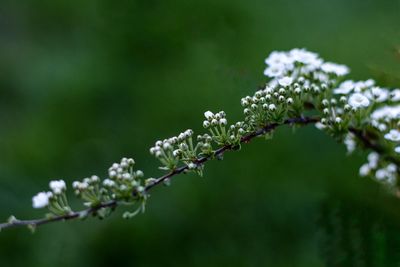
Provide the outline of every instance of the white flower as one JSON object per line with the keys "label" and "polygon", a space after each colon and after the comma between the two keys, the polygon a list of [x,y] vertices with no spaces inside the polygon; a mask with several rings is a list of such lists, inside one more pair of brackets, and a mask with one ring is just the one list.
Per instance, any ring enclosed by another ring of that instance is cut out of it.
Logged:
{"label": "white flower", "polygon": [[360,93],[355,93],[350,96],[348,101],[349,105],[353,107],[354,108],[368,107],[370,103],[370,102],[367,97]]}
{"label": "white flower", "polygon": [[92,175],[91,178],[91,182],[95,183],[99,181],[101,179],[96,175]]}
{"label": "white flower", "polygon": [[[74,189],[82,191],[88,188],[89,186],[90,185],[86,182],[88,181],[79,182],[81,181],[74,181],[72,185],[72,186]],[[111,177],[117,176],[116,172],[114,171],[112,171],[109,173],[113,172],[114,175],[112,176],[110,174],[110,178]]]}
{"label": "white flower", "polygon": [[397,171],[397,167],[396,164],[392,163],[390,164],[388,164],[386,168],[386,170],[390,173],[395,173]]}
{"label": "white flower", "polygon": [[334,63],[330,62],[327,62],[321,65],[321,69],[325,72],[329,73],[333,73],[337,75],[338,76],[343,76],[349,73],[349,69],[347,66]]}
{"label": "white flower", "polygon": [[113,187],[115,186],[115,182],[114,181],[109,179],[105,179],[103,182],[103,185],[107,187]]}
{"label": "white flower", "polygon": [[66,185],[64,181],[62,180],[53,180],[55,181],[50,181],[49,186],[55,194],[61,194],[62,192],[62,191],[66,190]]}
{"label": "white flower", "polygon": [[283,65],[272,65],[265,69],[264,74],[264,75],[272,78],[277,77],[278,77],[282,76],[285,72],[285,66]]}
{"label": "white flower", "polygon": [[282,86],[286,87],[291,85],[293,81],[294,80],[290,77],[286,76],[287,77],[284,77],[278,80],[278,83]]}
{"label": "white flower", "polygon": [[365,94],[369,99],[374,100],[378,102],[382,102],[386,101],[389,97],[389,91],[386,89],[381,88],[377,87],[374,87],[369,90],[371,91],[366,91]]}
{"label": "white flower", "polygon": [[379,131],[383,132],[387,130],[387,126],[384,124],[382,123],[377,125],[379,126],[377,127],[379,130]]}
{"label": "white flower", "polygon": [[400,105],[398,106],[385,106],[376,110],[371,114],[371,118],[374,120],[378,120],[382,119],[386,121],[389,121],[393,119],[397,119],[400,118]]}
{"label": "white flower", "polygon": [[398,130],[394,129],[393,129],[389,131],[390,132],[384,135],[385,139],[392,141],[396,141],[394,142],[400,141],[400,132]]}
{"label": "white flower", "polygon": [[355,143],[353,134],[348,134],[344,140],[344,144],[346,145],[347,150],[349,154],[353,152],[355,150],[356,146],[356,141]]}
{"label": "white flower", "polygon": [[321,63],[321,61],[318,57],[318,54],[311,52],[308,51],[304,49],[294,48],[296,49],[292,49],[289,53],[291,58],[295,61],[305,64],[310,65],[314,67],[318,67]]}
{"label": "white flower", "polygon": [[195,163],[191,162],[188,164],[188,168],[191,169],[195,169],[197,166]]}
{"label": "white flower", "polygon": [[376,171],[375,175],[378,180],[382,180],[386,178],[388,175],[388,174],[387,170],[383,169],[380,169]]}
{"label": "white flower", "polygon": [[288,56],[285,52],[275,51],[274,51],[265,59],[265,63],[271,66],[282,65],[288,64],[292,64],[293,63],[293,59]]}
{"label": "white flower", "polygon": [[367,164],[363,164],[360,168],[359,173],[359,175],[363,177],[368,175],[370,171],[370,169],[369,164],[365,163]]}
{"label": "white flower", "polygon": [[368,164],[371,169],[375,169],[377,167],[379,159],[379,154],[375,152],[371,152],[368,156]]}
{"label": "white flower", "polygon": [[43,208],[49,205],[49,199],[53,196],[51,192],[40,192],[32,198],[32,202],[33,208]]}
{"label": "white flower", "polygon": [[353,90],[355,85],[353,81],[351,80],[349,80],[342,83],[341,83],[339,87],[333,90],[334,94],[348,94]]}
{"label": "white flower", "polygon": [[400,101],[400,89],[394,89],[394,90],[390,92],[391,98],[391,100],[395,102]]}
{"label": "white flower", "polygon": [[396,146],[398,147],[395,147],[394,152],[395,150],[395,152],[400,154],[400,146]]}
{"label": "white flower", "polygon": [[316,124],[315,122],[315,127],[320,130],[322,130],[326,128],[326,125],[323,124],[319,122],[317,122]]}

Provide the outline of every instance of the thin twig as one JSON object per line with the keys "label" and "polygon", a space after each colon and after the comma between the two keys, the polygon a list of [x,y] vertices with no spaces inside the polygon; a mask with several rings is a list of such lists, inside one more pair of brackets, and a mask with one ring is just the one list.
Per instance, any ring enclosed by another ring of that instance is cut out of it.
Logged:
{"label": "thin twig", "polygon": [[[0,224],[0,230],[20,226],[27,226],[35,228],[37,226],[58,221],[64,221],[87,217],[89,215],[93,215],[101,209],[109,207],[116,208],[119,204],[117,200],[107,201],[96,206],[79,211],[72,212],[66,215],[63,215],[33,220],[23,220],[13,219],[6,223]],[[276,128],[280,126],[294,124],[300,124],[305,125],[318,122],[319,118],[302,117],[286,119],[283,123],[274,123],[268,124],[264,127],[254,131],[242,137],[240,143],[248,143],[256,137],[264,135],[272,131]],[[187,165],[180,167],[169,173],[154,180],[154,182],[145,187],[145,191],[147,192],[157,185],[160,184],[169,179],[188,170],[189,169]],[[212,159],[222,156],[226,151],[230,151],[236,149],[231,145],[225,145],[216,150],[211,156],[199,158],[196,163],[197,165],[201,165]],[[373,149],[375,147],[368,146]]]}

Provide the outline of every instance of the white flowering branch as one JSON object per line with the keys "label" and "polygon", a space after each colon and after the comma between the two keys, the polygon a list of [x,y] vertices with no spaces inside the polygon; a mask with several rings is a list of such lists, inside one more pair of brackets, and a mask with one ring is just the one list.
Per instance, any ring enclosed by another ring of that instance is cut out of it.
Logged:
{"label": "white flowering branch", "polygon": [[[101,203],[96,206],[79,211],[71,212],[67,214],[34,220],[19,220],[12,216],[7,223],[0,224],[0,230],[2,229],[20,226],[27,226],[31,229],[34,229],[38,226],[52,222],[63,221],[81,218],[85,218],[89,215],[96,215],[96,212],[104,208],[115,208],[122,203],[115,200],[112,200],[107,202]],[[287,119],[284,123],[280,124],[275,123],[266,125],[266,126],[242,137],[240,143],[248,143],[254,138],[270,132],[279,126],[290,124],[300,124],[304,125],[317,122],[318,118],[299,118]],[[157,185],[161,184],[175,176],[183,173],[189,170],[188,164],[174,170],[173,171],[154,180],[143,189],[147,192]],[[231,145],[225,145],[215,151],[213,155],[198,158],[195,162],[199,166],[214,158],[221,157],[224,153],[236,149]],[[137,194],[137,191],[132,191],[133,196]]]}
{"label": "white flowering branch", "polygon": [[34,220],[20,220],[12,215],[6,223],[0,224],[0,230],[18,226],[27,226],[31,229],[51,222],[71,220],[91,216],[103,218],[111,214],[114,209],[122,205],[135,205],[135,210],[123,214],[123,218],[131,218],[144,210],[151,189],[160,184],[169,184],[172,177],[187,172],[194,172],[201,176],[206,162],[213,159],[221,159],[225,152],[240,149],[242,145],[259,136],[270,138],[277,127],[287,125],[291,126],[312,124],[346,145],[349,153],[358,148],[373,150],[368,156],[368,162],[362,165],[359,172],[361,176],[370,176],[396,192],[399,181],[400,153],[400,89],[390,90],[376,86],[373,80],[355,82],[350,80],[342,82],[342,77],[350,72],[346,66],[324,61],[316,54],[302,49],[294,49],[288,52],[272,52],[266,60],[267,67],[264,74],[270,78],[263,89],[256,91],[254,95],[241,98],[241,104],[244,109],[244,119],[229,126],[225,112],[214,113],[206,111],[203,126],[208,132],[197,136],[197,143],[193,137],[193,131],[189,129],[174,137],[157,141],[150,151],[161,163],[160,169],[168,172],[159,178],[145,178],[143,171],[134,169],[135,163],[133,159],[123,158],[120,163],[115,163],[108,169],[108,177],[103,181],[96,175],[72,183],[75,194],[87,208],[80,211],[73,211],[68,203],[66,191],[67,187],[64,180],[55,180],[48,183],[51,191],[39,193],[32,198],[33,208],[47,208],[49,212],[45,218]]}

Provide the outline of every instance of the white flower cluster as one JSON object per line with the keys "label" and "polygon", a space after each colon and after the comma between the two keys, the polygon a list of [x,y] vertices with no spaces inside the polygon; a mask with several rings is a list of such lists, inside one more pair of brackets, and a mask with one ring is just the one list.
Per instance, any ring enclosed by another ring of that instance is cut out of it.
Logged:
{"label": "white flower cluster", "polygon": [[160,169],[167,170],[173,170],[177,167],[180,160],[184,160],[187,164],[191,163],[192,168],[195,163],[191,162],[196,160],[197,153],[196,155],[197,145],[195,148],[193,141],[193,130],[189,129],[176,136],[166,139],[157,141],[154,147],[150,148],[150,153],[160,160],[163,165]]}
{"label": "white flower cluster", "polygon": [[150,153],[159,159],[162,165],[159,169],[172,171],[177,168],[179,163],[185,164],[188,168],[188,170],[194,171],[200,175],[202,175],[203,165],[198,161],[203,157],[212,156],[215,151],[212,146],[214,143],[220,146],[228,145],[234,148],[239,147],[241,139],[248,131],[244,122],[238,122],[228,127],[228,122],[224,111],[214,113],[209,110],[204,113],[205,119],[202,126],[210,132],[208,133],[197,136],[197,143],[194,142],[193,137],[193,131],[189,129],[176,136],[162,140],[157,141],[154,146],[150,148]]}
{"label": "white flower cluster", "polygon": [[86,201],[84,204],[87,206],[93,206],[101,202],[102,199],[100,191],[100,179],[98,176],[94,175],[93,176],[85,178],[81,181],[74,181],[72,184],[73,189],[75,190],[75,194],[80,197]]}
{"label": "white flower cluster", "polygon": [[66,184],[64,180],[52,180],[54,181],[50,181],[49,186],[53,192],[54,194],[58,195],[62,193],[66,190]]}
{"label": "white flower cluster", "polygon": [[[264,74],[272,79],[267,84],[264,90],[257,91],[253,97],[247,97],[242,100],[242,104],[245,108],[244,112],[251,124],[258,126],[265,124],[267,122],[282,122],[282,120],[291,116],[302,116],[306,105],[310,105],[316,108],[321,108],[325,117],[317,126],[322,129],[328,124],[341,124],[344,119],[340,116],[346,110],[336,108],[338,99],[331,97],[332,91],[340,79],[350,71],[347,66],[325,61],[320,58],[318,54],[302,49],[296,49],[286,52],[272,52],[265,61],[267,65]],[[325,105],[321,105],[321,98]],[[351,110],[349,105],[346,111]]]}
{"label": "white flower cluster", "polygon": [[[294,49],[287,52],[272,52],[265,61],[267,65],[264,74],[270,78],[264,90],[257,91],[253,97],[246,97],[242,99],[246,121],[255,128],[259,127],[267,123],[280,122],[293,114],[301,115],[305,111],[304,106],[309,105],[321,112],[321,121],[316,124],[317,128],[325,131],[336,138],[343,141],[350,153],[356,149],[363,142],[356,142],[356,138],[348,129],[355,128],[362,131],[366,129],[376,131],[372,136],[376,135],[378,139],[386,140],[386,146],[394,152],[393,158],[400,153],[400,96],[400,89],[391,90],[376,86],[375,81],[371,79],[364,81],[356,81],[348,80],[340,82],[343,76],[349,73],[349,68],[346,66],[324,61],[317,54],[301,49]],[[389,163],[385,160],[371,154],[369,163],[362,166],[359,174],[375,176],[377,180],[393,183],[397,176],[393,163]]]}
{"label": "white flower cluster", "polygon": [[213,139],[210,135],[206,133],[207,134],[199,135],[197,136],[198,146],[200,147],[201,153],[200,155],[207,156],[212,155],[213,151],[212,143]]}
{"label": "white flower cluster", "polygon": [[67,188],[64,180],[52,180],[49,184],[51,191],[45,192],[40,192],[32,198],[32,204],[33,208],[43,208],[47,207],[52,213],[60,215],[65,214],[71,211],[66,198],[65,192]]}
{"label": "white flower cluster", "polygon": [[[76,195],[84,200],[86,206],[95,206],[105,201],[114,200],[125,200],[123,201],[133,200],[145,193],[142,178],[144,177],[144,173],[140,170],[134,170],[135,161],[131,158],[122,158],[120,163],[114,163],[108,170],[108,174],[109,178],[107,178],[102,181],[99,177],[95,175],[85,178],[81,181],[75,181],[72,183]],[[135,197],[133,194],[135,192]]]}
{"label": "white flower cluster", "polygon": [[385,165],[381,165],[382,163],[378,154],[374,152],[373,152],[368,155],[368,162],[362,165],[359,172],[361,177],[362,176],[366,176],[370,175],[373,176],[379,181],[389,185],[394,186],[396,183],[397,175],[397,171],[398,167],[395,164],[391,163]]}
{"label": "white flower cluster", "polygon": [[43,208],[48,206],[51,198],[53,197],[53,193],[51,192],[40,192],[32,198],[32,199],[33,208]]}
{"label": "white flower cluster", "polygon": [[375,86],[375,81],[371,80],[355,82],[351,80],[346,81],[340,84],[339,87],[333,90],[334,94],[336,94],[348,96],[348,104],[355,110],[369,107],[371,104],[384,102],[390,99],[390,93],[388,89],[382,88]]}
{"label": "white flower cluster", "polygon": [[[381,88],[376,86],[374,81],[370,79],[371,80],[355,82],[350,80],[342,83],[339,87],[334,90],[334,94],[339,94],[343,97],[348,97],[348,104],[356,115],[352,115],[358,120],[357,126],[362,126],[364,121],[364,124],[374,127],[378,132],[382,134],[385,139],[396,144],[400,144],[400,133],[399,129],[400,125],[400,105],[397,104],[400,102],[400,89],[396,89],[391,91],[385,88]],[[394,152],[400,152],[400,147],[398,146],[394,148]]]}
{"label": "white flower cluster", "polygon": [[292,84],[292,78],[286,77],[279,79],[279,86],[273,86],[267,85],[265,89],[257,91],[252,97],[248,96],[241,99],[241,104],[244,108],[245,121],[254,128],[262,127],[268,122],[280,122],[286,117],[293,104],[298,104],[302,93],[298,83]]}
{"label": "white flower cluster", "polygon": [[244,122],[238,122],[232,125],[227,128],[227,121],[225,112],[221,111],[214,114],[213,112],[209,111],[203,113],[206,119],[203,123],[203,128],[208,129],[211,135],[211,140],[220,146],[225,145],[238,145],[240,142],[242,136],[246,134],[245,128],[247,127]]}
{"label": "white flower cluster", "polygon": [[[162,162],[161,169],[174,172],[180,163],[186,164],[185,169],[202,174],[204,160],[218,156],[227,149],[236,149],[250,137],[259,136],[260,130],[264,133],[265,126],[275,126],[283,123],[288,124],[294,118],[306,119],[303,116],[318,114],[320,121],[315,124],[317,128],[324,131],[345,144],[349,153],[360,147],[369,147],[385,155],[379,155],[375,152],[368,154],[368,162],[362,165],[359,172],[361,176],[373,176],[376,180],[392,186],[398,184],[398,167],[400,159],[400,89],[391,90],[376,86],[375,80],[358,81],[342,80],[349,72],[348,66],[324,61],[318,54],[297,48],[286,52],[282,51],[273,52],[264,60],[267,65],[264,73],[269,79],[265,85],[252,96],[246,96],[240,100],[244,110],[245,120],[229,125],[224,111],[217,112],[205,111],[203,126],[209,133],[197,135],[197,144],[193,140],[193,131],[189,129],[173,137],[157,141],[149,152]],[[151,177],[143,182],[143,171],[133,169],[135,163],[133,159],[124,158],[118,163],[114,163],[108,170],[108,178],[103,181],[96,175],[72,183],[76,195],[86,201],[85,205],[93,207],[109,200],[130,204],[146,200],[146,187],[160,181]],[[47,207],[53,214],[64,215],[71,211],[65,195],[66,185],[63,180],[56,180],[49,183],[51,191],[39,193],[32,198],[33,208]],[[135,212],[123,216],[131,217],[144,208],[140,206]],[[99,209],[95,215],[99,215],[103,209]],[[218,145],[217,149],[213,149],[213,144]]]}
{"label": "white flower cluster", "polygon": [[320,58],[318,54],[302,49],[295,48],[288,52],[278,51],[272,52],[265,61],[267,67],[264,72],[265,75],[271,78],[278,78],[288,76],[293,77],[312,74],[316,77],[320,77],[323,80],[328,81],[329,77],[336,76],[343,76],[349,73],[349,70],[347,66],[329,62],[325,62]]}
{"label": "white flower cluster", "polygon": [[226,126],[227,124],[226,115],[224,111],[221,111],[215,114],[214,113],[210,111],[206,111],[204,114],[204,115],[206,119],[203,123],[203,127],[206,129],[210,128],[210,126],[216,127],[217,126]]}
{"label": "white flower cluster", "polygon": [[343,142],[345,145],[347,149],[348,154],[350,154],[355,151],[357,144],[355,140],[356,140],[356,138],[353,133],[348,133],[344,139]]}
{"label": "white flower cluster", "polygon": [[135,192],[140,195],[140,194],[145,193],[142,179],[144,175],[143,171],[139,170],[134,170],[135,161],[131,158],[122,158],[120,163],[115,163],[108,169],[109,177],[103,181],[103,186],[108,189],[111,193],[111,198],[116,199],[124,199],[129,200],[132,196],[132,192]]}

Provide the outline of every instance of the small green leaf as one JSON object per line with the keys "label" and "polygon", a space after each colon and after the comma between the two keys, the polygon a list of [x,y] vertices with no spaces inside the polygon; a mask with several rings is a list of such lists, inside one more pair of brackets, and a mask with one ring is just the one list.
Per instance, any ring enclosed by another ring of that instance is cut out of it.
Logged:
{"label": "small green leaf", "polygon": [[30,230],[33,235],[36,231],[36,225],[34,224],[30,224],[28,225],[27,226],[28,230]]}
{"label": "small green leaf", "polygon": [[131,219],[137,215],[142,209],[142,207],[139,207],[138,209],[133,212],[127,212],[129,211],[124,212],[122,217],[125,219]]}
{"label": "small green leaf", "polygon": [[163,182],[164,185],[166,186],[170,186],[171,184],[171,183],[170,179],[165,179]]}
{"label": "small green leaf", "polygon": [[267,133],[264,135],[265,140],[271,140],[273,137],[273,131],[271,131]]}
{"label": "small green leaf", "polygon": [[17,221],[18,221],[16,217],[13,215],[11,215],[7,220],[7,222],[12,224],[13,223]]}

